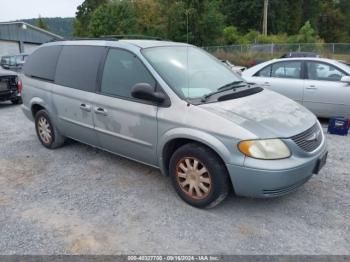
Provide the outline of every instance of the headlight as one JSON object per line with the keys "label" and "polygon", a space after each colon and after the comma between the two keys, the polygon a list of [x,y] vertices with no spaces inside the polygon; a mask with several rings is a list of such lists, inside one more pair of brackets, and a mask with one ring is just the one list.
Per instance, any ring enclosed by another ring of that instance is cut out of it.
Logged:
{"label": "headlight", "polygon": [[289,149],[283,141],[279,139],[267,139],[265,140],[251,140],[241,141],[238,145],[239,150],[245,155],[249,157],[260,159],[266,159],[270,160],[275,159],[281,159],[290,157],[291,153]]}

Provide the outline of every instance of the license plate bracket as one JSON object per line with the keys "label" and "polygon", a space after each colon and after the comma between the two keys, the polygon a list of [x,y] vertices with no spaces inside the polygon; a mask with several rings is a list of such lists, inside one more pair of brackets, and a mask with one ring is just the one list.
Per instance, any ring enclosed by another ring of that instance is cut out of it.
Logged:
{"label": "license plate bracket", "polygon": [[328,153],[328,151],[320,157],[317,161],[314,169],[314,174],[318,174],[322,168],[323,168],[327,161]]}

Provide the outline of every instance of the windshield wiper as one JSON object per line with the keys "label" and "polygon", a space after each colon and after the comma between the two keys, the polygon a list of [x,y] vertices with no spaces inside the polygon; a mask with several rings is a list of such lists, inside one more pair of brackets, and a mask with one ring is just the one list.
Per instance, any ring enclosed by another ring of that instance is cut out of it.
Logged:
{"label": "windshield wiper", "polygon": [[229,90],[234,89],[241,87],[243,87],[247,85],[248,84],[243,81],[236,81],[229,83],[222,86],[215,91],[205,95],[202,97],[201,101],[204,102],[211,96],[219,93],[224,92]]}
{"label": "windshield wiper", "polygon": [[236,86],[241,83],[245,81],[235,81],[230,83],[229,83],[222,86],[217,89],[217,91],[223,90],[227,90],[228,87],[230,87],[230,88],[234,86]]}

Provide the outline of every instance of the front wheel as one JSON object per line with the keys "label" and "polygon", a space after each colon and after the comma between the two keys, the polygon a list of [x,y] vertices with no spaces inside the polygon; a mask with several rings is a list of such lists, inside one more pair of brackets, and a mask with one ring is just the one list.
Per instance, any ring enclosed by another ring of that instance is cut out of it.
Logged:
{"label": "front wheel", "polygon": [[175,189],[181,198],[190,205],[201,208],[209,208],[215,206],[225,199],[228,194],[230,187],[230,182],[227,170],[223,162],[210,148],[195,143],[191,143],[183,146],[176,150],[172,156],[170,162],[170,176]]}
{"label": "front wheel", "polygon": [[60,135],[58,131],[52,123],[46,110],[41,110],[35,114],[35,123],[37,135],[39,139],[43,146],[47,148],[52,149],[57,148],[63,145],[65,141],[65,138],[61,135]]}

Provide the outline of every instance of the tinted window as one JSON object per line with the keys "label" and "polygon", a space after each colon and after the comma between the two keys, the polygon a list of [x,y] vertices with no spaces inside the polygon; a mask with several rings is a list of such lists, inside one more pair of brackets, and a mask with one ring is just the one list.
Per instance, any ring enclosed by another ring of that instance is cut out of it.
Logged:
{"label": "tinted window", "polygon": [[45,46],[47,47],[42,47],[38,49],[32,54],[27,58],[25,65],[23,69],[24,73],[29,76],[37,77],[48,80],[53,81],[55,73],[57,62],[60,52],[62,48],[61,46]]}
{"label": "tinted window", "polygon": [[345,74],[334,66],[328,64],[315,62],[308,62],[307,65],[308,75],[308,79],[316,80],[335,81],[340,81],[341,79]]}
{"label": "tinted window", "polygon": [[299,61],[291,62],[284,62],[276,63],[272,65],[271,75],[272,77],[285,78],[291,78],[300,79],[301,77],[301,71],[302,63]]}
{"label": "tinted window", "polygon": [[107,94],[129,98],[131,98],[131,90],[134,85],[138,83],[148,83],[154,87],[156,83],[154,79],[141,62],[135,55],[129,52],[117,49],[111,49],[108,54],[106,60],[103,73],[101,85],[101,93]]}
{"label": "tinted window", "polygon": [[56,74],[55,81],[57,84],[73,88],[91,92],[95,91],[97,80],[97,74],[101,58],[105,49],[104,47],[90,46],[64,46],[58,61]]}
{"label": "tinted window", "polygon": [[270,77],[271,75],[271,66],[268,66],[264,68],[255,74],[255,76],[266,77]]}

